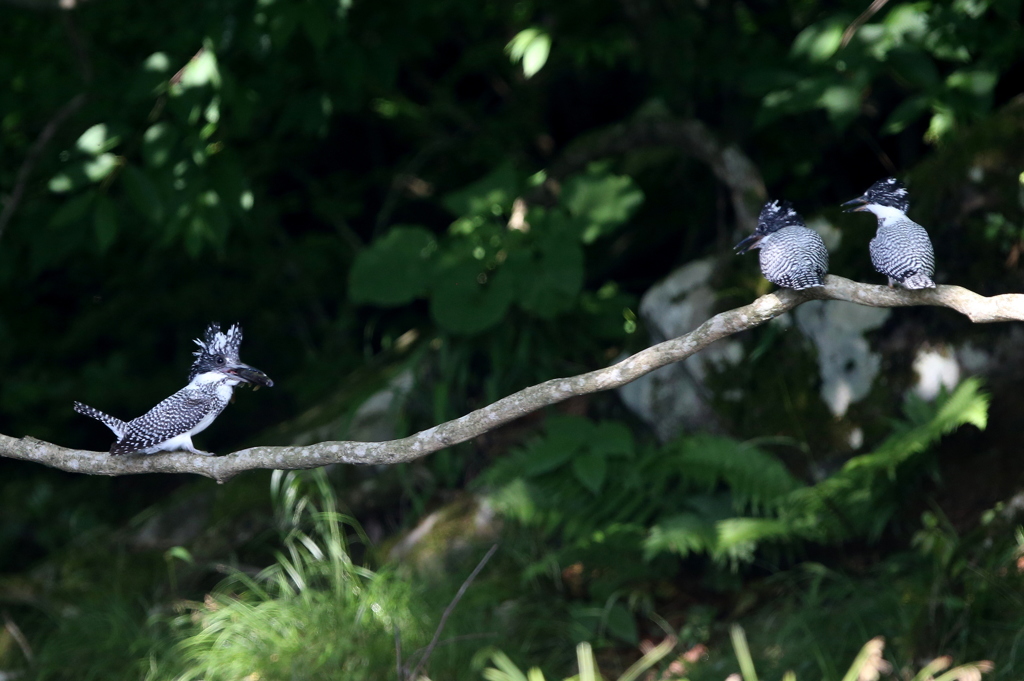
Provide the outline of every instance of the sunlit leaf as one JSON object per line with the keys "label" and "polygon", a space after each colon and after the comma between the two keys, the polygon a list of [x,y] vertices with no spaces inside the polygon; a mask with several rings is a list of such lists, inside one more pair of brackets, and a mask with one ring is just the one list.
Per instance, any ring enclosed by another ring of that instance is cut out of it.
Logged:
{"label": "sunlit leaf", "polygon": [[189,61],[183,69],[179,82],[182,88],[185,89],[210,85],[216,88],[221,85],[221,77],[216,56],[212,49],[207,45]]}
{"label": "sunlit leaf", "polygon": [[442,203],[455,215],[500,215],[509,211],[520,187],[520,179],[511,163],[505,162],[477,181],[459,190],[450,193],[443,198]]}
{"label": "sunlit leaf", "polygon": [[998,76],[994,71],[986,69],[960,69],[949,75],[946,80],[946,84],[951,88],[967,92],[977,97],[989,97],[992,93],[998,80]]}
{"label": "sunlit leaf", "polygon": [[84,162],[77,162],[79,163],[70,164],[62,171],[51,178],[48,183],[48,188],[51,192],[58,193],[65,193],[81,187],[87,185],[89,181],[84,172]]}
{"label": "sunlit leaf", "polygon": [[170,60],[167,54],[163,52],[156,52],[147,57],[143,64],[143,68],[147,71],[161,73],[168,71],[171,65]]}
{"label": "sunlit leaf", "polygon": [[954,112],[950,109],[946,107],[937,107],[931,118],[928,129],[925,134],[925,140],[931,143],[936,143],[941,141],[948,133],[952,131],[956,123],[956,117]]}
{"label": "sunlit leaf", "polygon": [[187,548],[180,546],[174,546],[167,550],[164,555],[166,560],[176,559],[189,564],[194,564],[194,558]]}
{"label": "sunlit leaf", "polygon": [[147,164],[152,167],[160,167],[166,164],[169,159],[171,151],[177,139],[177,132],[169,124],[161,122],[149,127],[143,135],[142,154]]}
{"label": "sunlit leaf", "polygon": [[645,561],[661,553],[674,553],[684,557],[693,553],[702,553],[710,550],[716,545],[716,535],[714,526],[705,519],[694,513],[682,513],[662,520],[651,527],[643,544]]}
{"label": "sunlit leaf", "polygon": [[818,103],[828,112],[829,116],[841,130],[852,122],[860,112],[860,92],[856,87],[837,85],[828,88],[823,92]]}
{"label": "sunlit leaf", "polygon": [[563,188],[562,201],[572,215],[582,220],[585,226],[582,236],[583,243],[590,243],[598,238],[611,232],[626,222],[644,200],[644,194],[629,176],[615,175],[596,167],[569,179]]}
{"label": "sunlit leaf", "polygon": [[76,148],[84,153],[96,156],[113,148],[118,144],[120,140],[119,136],[108,134],[108,128],[106,124],[97,124],[86,130],[79,138],[76,142]]}
{"label": "sunlit leaf", "polygon": [[793,43],[792,52],[793,56],[803,56],[813,62],[824,62],[833,56],[840,46],[846,22],[835,17],[809,26],[799,33]]}
{"label": "sunlit leaf", "polygon": [[549,56],[551,45],[551,37],[541,29],[534,27],[521,30],[507,45],[505,49],[513,63],[522,63],[523,71],[526,78],[532,77],[544,66]]}
{"label": "sunlit leaf", "polygon": [[86,177],[93,182],[98,182],[106,178],[118,165],[118,159],[114,154],[104,153],[95,158],[85,162],[83,166],[83,170]]}

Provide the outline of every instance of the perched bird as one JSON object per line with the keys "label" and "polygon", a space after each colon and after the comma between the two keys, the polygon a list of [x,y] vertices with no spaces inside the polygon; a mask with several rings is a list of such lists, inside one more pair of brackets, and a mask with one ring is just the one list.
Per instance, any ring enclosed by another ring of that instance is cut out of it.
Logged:
{"label": "perched bird", "polygon": [[907,217],[906,212],[909,206],[907,191],[902,183],[895,178],[890,177],[876,182],[860,197],[842,204],[848,207],[846,212],[871,212],[876,216],[878,224],[876,236],[870,241],[870,252],[872,263],[877,271],[887,276],[890,288],[897,282],[906,289],[934,288],[934,250],[927,232],[924,228]]}
{"label": "perched bird", "polygon": [[760,249],[759,262],[762,273],[766,279],[779,286],[799,290],[823,285],[829,262],[828,252],[820,235],[813,230],[806,227],[804,221],[788,201],[770,201],[764,205],[759,217],[758,225],[754,233],[735,246],[737,253],[745,253],[752,249]]}
{"label": "perched bird", "polygon": [[274,384],[265,373],[239,361],[239,348],[242,338],[242,328],[237,324],[232,325],[226,333],[221,332],[219,324],[211,323],[206,330],[204,340],[194,340],[199,347],[190,372],[188,385],[160,403],[143,415],[128,422],[123,421],[79,402],[74,403],[75,411],[100,421],[113,431],[118,440],[109,448],[112,455],[132,453],[150,454],[162,451],[186,450],[195,454],[211,455],[193,447],[191,436],[207,428],[229,403],[235,386],[245,383],[270,387]]}

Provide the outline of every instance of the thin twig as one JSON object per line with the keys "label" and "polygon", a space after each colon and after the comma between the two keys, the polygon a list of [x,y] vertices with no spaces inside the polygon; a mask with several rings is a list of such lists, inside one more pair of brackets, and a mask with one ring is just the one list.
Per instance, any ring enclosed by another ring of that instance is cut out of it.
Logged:
{"label": "thin twig", "polygon": [[[20,203],[27,186],[31,173],[44,150],[65,120],[79,109],[85,102],[85,93],[79,93],[59,110],[44,127],[23,162],[16,176],[14,189],[8,197],[0,214],[0,239]],[[80,67],[83,82],[88,86],[93,78],[93,71],[88,51],[69,11],[61,12],[61,21],[67,34],[74,57],[73,61]]]}
{"label": "thin twig", "polygon": [[69,43],[72,49],[75,62],[81,72],[83,82],[88,85],[93,81],[94,73],[90,56],[85,41],[82,37],[73,19],[74,13],[65,11],[61,13],[61,20],[69,39]]}
{"label": "thin twig", "polygon": [[402,651],[400,629],[397,620],[394,625],[394,634],[396,654],[396,677],[397,681],[403,681],[404,678],[402,664]]}
{"label": "thin twig", "polygon": [[5,229],[12,218],[24,194],[31,174],[43,151],[65,120],[79,109],[85,101],[86,96],[83,92],[74,97],[57,111],[55,115],[48,121],[27,154],[17,174],[14,188],[8,197],[0,216],[0,241],[2,239]]}
{"label": "thin twig", "polygon": [[34,660],[34,655],[30,644],[27,638],[19,627],[10,616],[8,612],[4,611],[3,616],[5,623],[5,628],[21,649],[28,663],[31,664]]}
{"label": "thin twig", "polygon": [[874,16],[889,0],[874,0],[866,10],[847,26],[842,35],[840,49],[845,48],[859,28]]}
{"label": "thin twig", "polygon": [[443,613],[433,637],[420,660],[413,669],[408,678],[415,680],[421,668],[425,666],[438,642],[440,636],[450,615],[473,581],[496,551],[499,544],[494,544],[483,557],[475,568],[462,584],[454,597]]}

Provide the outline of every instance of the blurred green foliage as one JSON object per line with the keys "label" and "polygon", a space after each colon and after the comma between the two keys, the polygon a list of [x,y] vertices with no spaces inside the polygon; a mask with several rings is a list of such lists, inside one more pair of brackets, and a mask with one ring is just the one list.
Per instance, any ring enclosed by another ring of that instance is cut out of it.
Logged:
{"label": "blurred green foliage", "polygon": [[[913,214],[935,237],[940,279],[987,293],[1024,290],[1024,113],[1020,101],[1020,0],[964,0],[868,5],[860,0],[777,2],[391,2],[235,0],[197,5],[96,0],[57,11],[40,0],[0,3],[0,417],[0,433],[102,450],[110,434],[69,409],[76,398],[123,417],[133,417],[183,385],[194,339],[210,320],[244,323],[245,358],[275,378],[275,389],[242,396],[202,437],[208,450],[346,437],[377,392],[408,373],[413,387],[380,418],[398,435],[454,418],[530,384],[595,368],[647,343],[636,307],[640,296],[682,262],[725,253],[736,235],[722,172],[694,162],[671,139],[636,145],[628,127],[637,122],[698,120],[753,161],[771,194],[847,229],[831,259],[835,273],[876,282],[864,253],[870,230],[840,217],[835,207],[887,173],[907,177]],[[855,649],[882,627],[900,656],[1001,654],[1013,679],[1020,604],[998,599],[1017,579],[1007,511],[961,537],[940,510],[963,496],[943,492],[938,438],[964,424],[986,425],[989,401],[972,379],[933,405],[903,400],[907,358],[899,353],[869,398],[839,424],[822,408],[809,350],[775,327],[750,334],[755,352],[743,366],[710,372],[715,428],[660,445],[612,396],[600,396],[400,469],[334,473],[338,493],[361,523],[384,537],[410,527],[465,486],[487,496],[503,514],[508,555],[479,586],[460,633],[498,630],[517,643],[509,664],[567,671],[569,645],[591,640],[601,651],[638,645],[665,624],[688,645],[712,642],[719,618],[745,614],[764,589],[779,598],[778,613],[756,611],[752,640],[770,662],[803,653],[801,672],[836,678]],[[5,628],[0,665],[42,678],[134,678],[149,673],[239,679],[258,666],[266,678],[345,664],[355,649],[390,671],[391,633],[363,607],[369,595],[388,605],[411,643],[423,638],[454,587],[428,583],[411,595],[401,579],[348,562],[341,516],[293,497],[276,499],[283,539],[270,532],[263,475],[243,476],[223,490],[177,478],[87,479],[0,460],[0,604],[27,632],[33,664]],[[996,467],[960,519],[961,526],[1012,492],[1014,447],[993,435],[978,447]],[[719,258],[714,280],[719,308],[748,301],[760,284],[752,265]],[[992,340],[907,311],[893,338]],[[438,665],[460,670],[487,642],[472,639],[438,652]],[[273,566],[257,578],[251,569],[213,591],[222,564]],[[303,645],[307,622],[355,635]],[[855,425],[864,426],[866,454],[840,438]],[[202,529],[177,544],[159,522]],[[197,601],[173,628],[169,611],[180,597]],[[847,575],[846,550],[872,565]],[[593,141],[608,130],[627,131],[610,145]],[[223,637],[245,639],[252,647],[217,647]],[[758,576],[791,566],[769,587]]]}

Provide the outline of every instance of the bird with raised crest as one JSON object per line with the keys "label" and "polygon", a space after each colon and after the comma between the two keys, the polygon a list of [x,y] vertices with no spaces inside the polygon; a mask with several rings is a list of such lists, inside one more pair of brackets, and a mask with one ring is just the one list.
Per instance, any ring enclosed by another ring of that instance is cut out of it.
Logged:
{"label": "bird with raised crest", "polygon": [[760,249],[759,262],[763,277],[779,286],[799,290],[823,285],[829,262],[828,252],[820,235],[815,231],[806,227],[803,219],[789,201],[769,201],[763,207],[758,220],[758,225],[754,233],[743,240],[735,248],[737,253],[741,254],[753,249]]}
{"label": "bird with raised crest", "polygon": [[158,404],[142,416],[126,422],[78,402],[73,403],[75,411],[100,421],[114,432],[117,439],[110,449],[110,454],[115,455],[134,453],[151,454],[162,451],[186,450],[195,454],[211,455],[193,447],[191,437],[207,428],[230,402],[234,387],[240,384],[249,384],[256,388],[260,386],[272,386],[273,382],[265,373],[240,361],[239,349],[242,339],[242,330],[239,324],[232,325],[226,333],[221,331],[219,324],[211,323],[206,330],[204,338],[195,341],[199,348],[190,372],[188,385]]}
{"label": "bird with raised crest", "polygon": [[878,225],[876,236],[871,240],[869,247],[872,263],[877,271],[887,276],[890,288],[898,283],[905,289],[936,288],[933,279],[935,268],[934,249],[926,229],[906,216],[909,205],[907,190],[898,179],[890,177],[876,182],[860,197],[844,203],[847,212],[871,212],[876,216]]}

